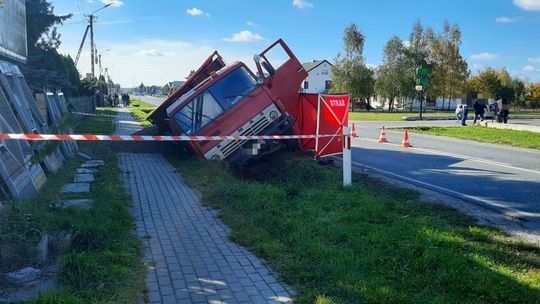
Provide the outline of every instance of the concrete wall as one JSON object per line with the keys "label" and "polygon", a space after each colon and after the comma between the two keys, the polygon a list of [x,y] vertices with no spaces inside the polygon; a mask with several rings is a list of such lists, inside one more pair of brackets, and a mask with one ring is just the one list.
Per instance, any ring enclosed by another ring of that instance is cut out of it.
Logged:
{"label": "concrete wall", "polygon": [[25,0],[5,0],[3,4],[0,5],[0,56],[13,60],[24,63],[26,62],[27,52],[27,41],[26,18],[26,11]]}

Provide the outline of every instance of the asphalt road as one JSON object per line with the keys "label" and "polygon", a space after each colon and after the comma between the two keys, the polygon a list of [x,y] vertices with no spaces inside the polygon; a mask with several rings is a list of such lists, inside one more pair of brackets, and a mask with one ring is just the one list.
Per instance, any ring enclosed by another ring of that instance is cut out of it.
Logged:
{"label": "asphalt road", "polygon": [[[410,133],[410,142],[414,147],[410,149],[400,148],[403,132],[387,131],[387,138],[391,144],[381,144],[377,142],[380,133],[379,129],[383,123],[388,127],[426,125],[453,125],[457,122],[356,122],[357,132],[360,137],[353,140],[353,162],[360,168],[369,168],[380,174],[455,197],[459,197],[476,205],[519,219],[525,232],[540,234],[540,151],[529,150],[462,140]],[[540,121],[529,121],[528,123],[535,124]]]}
{"label": "asphalt road", "polygon": [[157,106],[161,105],[166,99],[166,97],[157,97],[145,95],[146,96],[139,95],[135,95],[131,97],[135,99],[139,99],[142,101],[153,104]]}

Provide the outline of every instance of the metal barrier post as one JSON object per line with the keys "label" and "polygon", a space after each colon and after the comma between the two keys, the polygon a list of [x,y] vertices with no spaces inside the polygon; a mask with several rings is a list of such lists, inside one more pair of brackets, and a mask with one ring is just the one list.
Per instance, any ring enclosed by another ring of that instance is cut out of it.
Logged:
{"label": "metal barrier post", "polygon": [[343,129],[343,187],[350,187],[352,184],[352,162],[351,147],[351,143],[350,128],[346,126]]}

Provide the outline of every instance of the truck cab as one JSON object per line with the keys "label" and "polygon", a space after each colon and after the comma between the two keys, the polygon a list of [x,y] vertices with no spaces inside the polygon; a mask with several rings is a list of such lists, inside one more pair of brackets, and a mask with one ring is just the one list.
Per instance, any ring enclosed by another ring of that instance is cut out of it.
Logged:
{"label": "truck cab", "polygon": [[[157,108],[156,112],[164,114],[172,133],[193,136],[241,136],[264,135],[285,135],[296,134],[293,115],[296,115],[299,99],[298,90],[307,73],[283,40],[278,40],[262,53],[254,57],[258,73],[253,73],[243,62],[237,62],[224,66],[217,70],[210,70],[204,66],[190,78],[200,78],[195,85],[192,81],[190,90],[180,87],[185,91],[180,94],[175,93],[164,104],[165,110]],[[202,158],[219,161],[225,160],[235,166],[245,165],[284,148],[297,145],[299,141],[257,140],[244,140],[236,141],[226,140],[224,141],[198,141],[189,143],[194,152]],[[267,54],[278,47],[285,56],[284,60],[271,60]],[[201,80],[202,71],[210,75]]]}

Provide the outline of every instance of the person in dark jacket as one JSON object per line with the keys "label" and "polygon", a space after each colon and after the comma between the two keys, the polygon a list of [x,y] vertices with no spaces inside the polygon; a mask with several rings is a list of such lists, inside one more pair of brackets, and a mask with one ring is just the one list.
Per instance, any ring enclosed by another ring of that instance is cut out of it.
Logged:
{"label": "person in dark jacket", "polygon": [[484,121],[484,117],[485,111],[487,107],[486,106],[481,104],[477,101],[476,100],[473,106],[473,107],[475,114],[473,125],[475,125],[477,121],[477,120],[479,117],[481,121]]}

